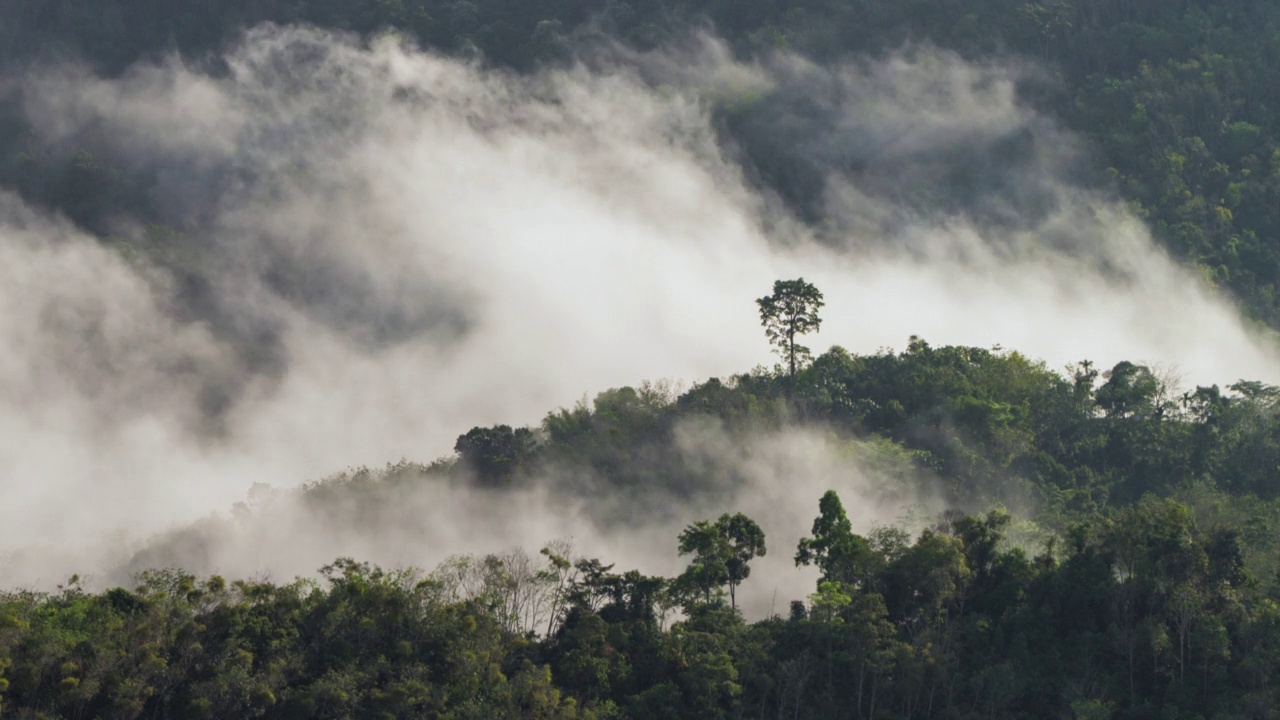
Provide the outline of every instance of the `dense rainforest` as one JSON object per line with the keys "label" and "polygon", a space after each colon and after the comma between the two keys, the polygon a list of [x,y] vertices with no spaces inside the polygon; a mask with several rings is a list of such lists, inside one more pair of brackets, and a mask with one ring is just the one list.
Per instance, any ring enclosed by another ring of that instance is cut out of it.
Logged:
{"label": "dense rainforest", "polygon": [[[683,425],[712,422],[731,435],[751,436],[788,427],[821,428],[899,485],[938,479],[952,506],[986,511],[946,511],[912,532],[890,524],[856,534],[838,492],[814,496],[812,532],[795,547],[780,547],[735,508],[689,525],[669,544],[690,563],[677,577],[657,577],[581,554],[561,540],[534,554],[457,555],[429,573],[383,569],[346,558],[326,566],[317,581],[228,580],[177,570],[141,570],[134,587],[87,593],[75,578],[53,593],[8,592],[0,596],[0,663],[5,713],[18,717],[471,717],[784,718],[889,717],[1267,718],[1280,706],[1280,614],[1276,534],[1280,519],[1275,473],[1280,461],[1280,389],[1249,381],[1176,395],[1148,367],[1123,362],[1102,373],[1083,362],[1065,377],[1014,352],[930,345],[915,338],[904,352],[857,356],[836,347],[791,374],[782,368],[704,382],[678,394],[654,385],[605,391],[592,402],[548,414],[540,428],[478,427],[459,437],[455,459],[344,474],[288,492],[336,526],[407,505],[422,485],[455,484],[501,494],[535,482],[566,482],[590,472],[609,481],[594,491],[624,499],[633,516],[723,489],[704,465],[681,463],[670,447]],[[735,606],[766,551],[821,573],[807,597],[781,598],[775,613],[749,623]],[[1039,509],[1036,533],[1021,530],[1001,499]],[[141,567],[163,564],[165,548],[157,546]]]}
{"label": "dense rainforest", "polygon": [[[278,507],[302,507],[338,527],[377,518],[409,525],[428,487],[462,488],[490,497],[536,489],[578,499],[601,525],[625,526],[687,503],[710,508],[741,478],[680,449],[696,431],[748,457],[760,440],[793,430],[816,435],[891,490],[935,499],[947,509],[902,527],[891,522],[855,532],[853,498],[832,491],[813,494],[811,531],[795,546],[780,544],[737,506],[725,505],[667,539],[688,568],[670,576],[649,574],[563,541],[496,554],[457,555],[433,569],[388,569],[345,557],[300,580],[223,578],[202,558],[220,531],[210,522],[161,536],[134,557],[135,582],[100,591],[73,577],[55,591],[0,590],[0,717],[37,718],[1269,718],[1280,717],[1280,388],[1251,380],[1184,390],[1153,366],[1130,361],[1100,368],[1085,360],[1060,372],[1012,350],[933,345],[914,336],[904,350],[857,355],[840,348],[679,390],[659,383],[613,389],[547,415],[538,427],[475,427],[458,437],[454,457],[351,471],[239,505],[233,525],[274,524]],[[935,47],[972,61],[1024,64],[1020,99],[1088,141],[1069,181],[1120,196],[1163,246],[1264,324],[1280,328],[1280,5],[1259,0],[899,0],[692,2],[658,0],[521,3],[419,0],[0,1],[0,69],[7,77],[44,62],[80,62],[107,76],[174,53],[217,74],[220,49],[260,23],[305,24],[367,36],[394,30],[426,48],[519,74],[591,59],[596,52],[645,53],[707,31],[745,60],[789,52],[827,64]],[[118,156],[90,130],[48,140],[22,111],[23,82],[0,82],[0,186],[125,250],[161,254],[188,229],[164,207],[166,175]],[[789,97],[714,106],[716,130],[756,184],[802,220],[818,222],[831,173],[882,175],[863,158],[818,157],[778,138],[813,126],[777,110]],[[961,157],[963,171],[908,186],[870,183],[905,207],[984,214],[983,222],[1014,224],[1035,205],[992,201],[1016,188],[984,185],[981,167]],[[763,617],[747,617],[739,603],[764,555],[786,558],[818,579]],[[148,228],[135,248],[118,231],[122,214]]]}

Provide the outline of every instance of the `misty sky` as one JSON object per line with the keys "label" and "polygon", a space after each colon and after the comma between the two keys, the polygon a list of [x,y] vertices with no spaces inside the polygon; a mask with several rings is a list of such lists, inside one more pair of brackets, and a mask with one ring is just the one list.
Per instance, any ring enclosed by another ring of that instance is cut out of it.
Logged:
{"label": "misty sky", "polygon": [[[1235,307],[1155,248],[1143,224],[1106,192],[1073,180],[1089,148],[1018,101],[1016,87],[1027,68],[975,64],[927,50],[845,66],[821,68],[787,55],[756,65],[736,63],[716,41],[524,77],[415,51],[385,39],[370,46],[311,30],[270,28],[251,32],[226,58],[230,73],[211,75],[175,59],[106,80],[75,66],[40,67],[20,79],[27,114],[52,153],[91,137],[103,158],[156,180],[151,195],[180,238],[129,253],[107,238],[146,238],[149,219],[121,214],[99,238],[0,189],[0,556],[21,569],[19,582],[47,582],[128,553],[153,532],[226,510],[257,481],[285,488],[353,466],[448,455],[456,437],[474,425],[535,424],[549,411],[611,387],[664,378],[690,382],[773,364],[753,303],[776,279],[803,276],[823,289],[827,303],[816,352],[838,343],[856,353],[903,347],[913,333],[935,344],[1002,345],[1060,367],[1087,358],[1106,368],[1121,358],[1153,363],[1189,384],[1280,379],[1273,340],[1244,323]],[[675,537],[667,525],[620,539],[584,526],[572,507],[523,499],[523,520],[452,495],[423,501],[433,545],[425,555],[405,556],[390,541],[359,528],[330,529],[320,548],[404,562],[469,551],[467,528],[489,527],[489,545],[528,545],[569,533],[633,558]],[[823,488],[786,486],[766,462],[751,482],[779,533],[803,533]],[[752,159],[764,151],[817,179],[804,207],[768,188]],[[263,552],[236,541],[219,562],[228,569],[303,572],[312,555],[234,561],[235,552]],[[721,141],[716,112],[747,106],[760,143],[746,148]],[[777,454],[826,463],[820,439],[776,438]],[[177,265],[202,279],[198,302],[173,271]],[[299,545],[314,544],[303,517],[288,526]],[[856,493],[864,474],[845,472],[838,481]],[[902,508],[858,518],[864,527]]]}

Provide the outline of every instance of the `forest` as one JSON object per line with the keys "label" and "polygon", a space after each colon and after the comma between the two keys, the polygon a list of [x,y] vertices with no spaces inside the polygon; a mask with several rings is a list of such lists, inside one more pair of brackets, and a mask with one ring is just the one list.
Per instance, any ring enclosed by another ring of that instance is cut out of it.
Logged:
{"label": "forest", "polygon": [[[556,466],[555,478],[574,478],[570,468],[594,468],[611,483],[596,492],[677,503],[718,488],[698,467],[660,461],[682,421],[713,418],[734,434],[792,425],[820,426],[896,470],[898,484],[925,475],[941,479],[953,507],[990,507],[986,512],[946,511],[915,532],[890,524],[856,534],[837,491],[813,498],[812,532],[795,547],[780,547],[734,507],[687,526],[670,544],[689,564],[677,577],[651,576],[553,541],[540,551],[455,556],[429,572],[378,567],[346,557],[292,583],[200,576],[178,569],[141,569],[133,587],[87,592],[74,577],[54,592],[12,591],[0,596],[4,711],[15,717],[535,717],[540,718],[925,717],[1272,717],[1280,699],[1280,616],[1276,530],[1280,522],[1278,388],[1255,383],[1200,388],[1174,398],[1147,367],[1124,362],[1102,373],[1083,362],[1067,377],[1010,351],[931,346],[917,338],[904,352],[855,357],[837,346],[791,374],[782,368],[704,382],[675,397],[651,386],[602,392],[592,404],[549,413],[540,428],[477,427],[458,438],[456,459],[340,475],[293,491],[336,526],[374,507],[399,508],[421,484],[453,483],[502,494]],[[756,582],[750,566],[769,552],[820,572],[808,596],[788,598],[768,617],[747,621],[734,594]],[[1032,534],[999,501],[1030,497],[1041,508]]]}
{"label": "forest", "polygon": [[[1171,372],[1143,359],[1055,368],[1016,349],[937,345],[913,334],[901,350],[812,352],[797,342],[821,327],[822,293],[798,278],[757,301],[764,336],[780,362],[679,386],[637,380],[546,413],[539,424],[460,427],[451,456],[348,470],[289,489],[259,488],[230,515],[157,534],[126,563],[133,580],[100,588],[78,574],[44,590],[0,585],[0,718],[788,718],[1017,718],[1236,719],[1280,716],[1280,387],[1247,378],[1185,388]],[[213,250],[190,241],[204,218],[172,206],[173,169],[133,160],[97,125],[47,134],[24,108],[37,86],[8,80],[44,63],[77,63],[104,78],[135,78],[136,64],[176,58],[215,77],[233,72],[219,54],[250,28],[307,25],[365,40],[394,34],[415,46],[517,78],[559,68],[623,65],[703,34],[717,37],[744,64],[795,55],[824,67],[923,52],[1017,67],[1017,99],[1078,141],[1058,169],[1073,191],[1112,195],[1149,228],[1154,242],[1262,329],[1280,327],[1280,5],[1262,0],[708,0],[559,0],[534,4],[484,0],[0,1],[0,187],[160,277],[175,292],[167,312],[229,342],[254,377],[287,377],[269,329],[248,324],[214,301]],[[837,125],[828,108],[778,90],[709,102],[716,142],[742,167],[747,184],[823,240],[833,178],[844,178],[906,213],[966,215],[988,228],[1031,229],[1055,201],[989,168],[1044,163],[1031,130],[953,157],[901,181],[866,152],[829,153],[802,142]],[[380,566],[352,551],[297,579],[219,575],[219,550],[233,533],[261,541],[299,512],[336,529],[371,522],[412,529],[423,508],[445,490],[496,505],[504,496],[578,505],[600,527],[636,529],[692,506],[709,511],[661,540],[683,571],[658,575],[561,538],[490,554],[457,547],[436,567]],[[856,497],[827,487],[806,496],[808,534],[795,543],[765,532],[766,518],[735,503],[755,488],[740,467],[765,458],[767,441],[798,436],[831,454],[839,475],[875,485]],[[766,614],[745,611],[747,593],[761,594],[763,558],[793,565],[804,591],[774,597]],[[397,317],[359,337],[380,349],[402,331],[448,334],[467,319]],[[237,399],[202,386],[195,432],[214,445]],[[873,495],[920,501],[927,511],[902,521],[856,522]],[[285,293],[318,304],[304,281],[282,273],[270,278]],[[237,166],[210,173],[229,188],[251,183],[253,171]],[[203,360],[182,357],[163,370],[183,377]],[[714,458],[688,450],[690,442],[726,447]],[[319,260],[298,275],[331,281]],[[85,578],[118,570],[85,566]],[[333,322],[359,325],[356,311]]]}

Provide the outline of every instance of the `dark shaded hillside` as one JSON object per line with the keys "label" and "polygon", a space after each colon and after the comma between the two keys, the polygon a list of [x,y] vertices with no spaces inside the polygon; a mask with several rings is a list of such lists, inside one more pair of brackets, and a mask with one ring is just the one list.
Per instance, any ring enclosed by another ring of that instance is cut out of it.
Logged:
{"label": "dark shaded hillside", "polygon": [[[106,72],[121,72],[131,63],[177,51],[197,64],[211,59],[244,28],[263,23],[305,23],[363,34],[396,27],[429,47],[523,70],[562,61],[611,37],[641,49],[671,46],[685,38],[691,28],[706,27],[724,36],[742,57],[766,57],[777,49],[789,50],[828,64],[923,42],[981,61],[1014,57],[1046,67],[1050,76],[1027,75],[1022,89],[1027,101],[1092,141],[1091,155],[1075,173],[1077,184],[1119,191],[1173,253],[1198,267],[1208,281],[1238,296],[1251,313],[1273,325],[1280,323],[1280,256],[1275,248],[1280,225],[1276,39],[1280,29],[1280,11],[1270,2],[1120,0],[844,2],[573,2],[537,3],[384,1],[352,2],[87,3],[62,0],[6,0],[0,7],[0,65],[13,72],[57,58],[82,58]],[[64,147],[41,146],[25,131],[12,88],[0,113],[0,181],[102,233],[122,213],[176,226],[193,219],[166,218],[147,189],[155,180],[98,158],[92,138],[77,138]],[[825,182],[831,172],[878,180],[876,152],[855,153],[833,164],[829,152],[813,153],[787,137],[806,137],[824,125],[821,109],[787,95],[724,116],[724,141],[741,147],[759,182],[777,192],[802,218],[820,215]],[[1018,137],[945,162],[946,172],[926,174],[927,184],[880,187],[898,201],[936,212],[977,213],[1010,221],[1037,210],[1042,199],[1019,197],[1019,185],[1000,182],[1009,163],[1035,162],[1020,155]]]}

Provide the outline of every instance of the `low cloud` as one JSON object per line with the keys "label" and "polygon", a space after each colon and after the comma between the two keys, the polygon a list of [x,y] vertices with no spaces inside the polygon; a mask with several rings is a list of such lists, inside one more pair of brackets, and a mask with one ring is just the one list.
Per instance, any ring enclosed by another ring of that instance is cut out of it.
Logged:
{"label": "low cloud", "polygon": [[[44,153],[69,157],[84,147],[128,186],[119,210],[88,231],[6,193],[0,199],[0,509],[0,561],[15,567],[11,582],[48,584],[132,554],[152,534],[229,508],[256,482],[284,488],[349,467],[447,455],[457,435],[476,425],[537,423],[547,411],[604,389],[649,379],[724,376],[770,361],[753,303],[776,279],[803,275],[827,294],[823,334],[812,344],[869,353],[918,333],[934,344],[1003,345],[1050,362],[1138,360],[1176,367],[1188,382],[1277,381],[1274,340],[1244,323],[1235,307],[1155,248],[1144,226],[1110,196],[1087,187],[1082,144],[1018,100],[1029,69],[1007,64],[974,64],[926,49],[834,68],[787,56],[740,64],[711,39],[689,50],[597,61],[523,77],[417,51],[388,38],[371,44],[310,29],[266,27],[249,32],[216,74],[174,59],[107,80],[68,67],[46,68],[21,79],[25,110]],[[613,531],[560,495],[493,497],[452,489],[422,490],[413,524],[361,516],[346,528],[298,516],[239,537],[233,520],[206,520],[217,540],[204,562],[219,572],[304,572],[339,553],[394,564],[574,535],[585,552],[624,562],[673,549],[679,513]],[[843,464],[790,475],[778,468],[831,457],[810,435],[761,437],[747,467],[714,457],[749,489],[737,507],[697,506],[703,513],[785,507],[776,532],[789,533]],[[849,470],[849,496],[866,498],[876,474]],[[860,527],[892,519],[904,503],[892,503],[860,516]],[[420,536],[430,553],[400,552]],[[685,450],[716,444],[708,435]]]}

